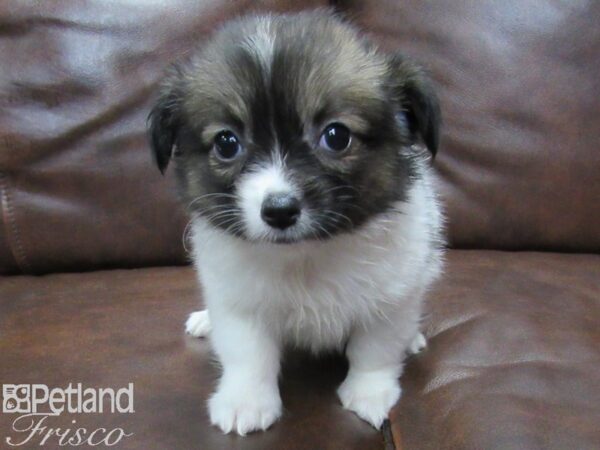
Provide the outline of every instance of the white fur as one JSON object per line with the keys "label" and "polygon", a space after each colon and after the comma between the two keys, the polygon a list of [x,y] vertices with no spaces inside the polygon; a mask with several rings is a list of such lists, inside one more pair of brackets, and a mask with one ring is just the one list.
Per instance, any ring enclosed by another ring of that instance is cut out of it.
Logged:
{"label": "white fur", "polygon": [[185,328],[187,333],[195,337],[204,337],[208,336],[211,330],[211,326],[207,309],[202,311],[196,311],[191,314],[186,322]]}
{"label": "white fur", "polygon": [[422,350],[426,348],[427,344],[426,338],[425,337],[422,333],[418,333],[413,340],[406,351],[410,354],[417,354],[421,352]]}
{"label": "white fur", "polygon": [[296,224],[284,230],[275,229],[267,225],[261,217],[261,210],[263,202],[269,194],[291,194],[301,199],[301,194],[299,190],[289,178],[284,167],[284,163],[278,153],[274,152],[270,163],[250,171],[239,181],[238,190],[238,204],[244,216],[245,232],[250,239],[257,240],[261,239],[274,241],[278,239],[293,239],[307,234],[310,230],[311,219],[309,211],[303,210]]}
{"label": "white fur", "polygon": [[[277,381],[281,348],[287,343],[316,351],[328,348],[341,349],[347,341],[346,353],[350,364],[348,376],[337,391],[342,404],[378,428],[400,395],[399,379],[404,353],[421,349],[425,342],[419,331],[423,293],[440,272],[442,257],[439,242],[442,219],[432,186],[429,171],[423,168],[421,176],[411,188],[406,202],[397,203],[395,211],[377,217],[351,233],[340,234],[324,241],[306,241],[290,245],[251,242],[228,235],[197,218],[192,225],[194,257],[212,323],[211,339],[216,353],[223,366],[223,374],[216,392],[209,401],[210,420],[225,432],[236,430],[239,434],[265,429],[281,415],[281,409]],[[268,184],[275,185],[282,182],[275,173],[270,173],[270,183],[254,181],[257,199]],[[248,188],[244,205],[250,206],[252,189]],[[189,328],[193,328],[195,320],[189,319]]]}
{"label": "white fur", "polygon": [[238,189],[239,205],[244,215],[244,220],[246,232],[251,238],[256,239],[260,238],[269,232],[270,228],[261,218],[261,209],[263,201],[268,194],[285,193],[291,192],[293,188],[286,178],[285,173],[281,165],[273,163],[267,166],[258,168],[249,172],[240,180]]}

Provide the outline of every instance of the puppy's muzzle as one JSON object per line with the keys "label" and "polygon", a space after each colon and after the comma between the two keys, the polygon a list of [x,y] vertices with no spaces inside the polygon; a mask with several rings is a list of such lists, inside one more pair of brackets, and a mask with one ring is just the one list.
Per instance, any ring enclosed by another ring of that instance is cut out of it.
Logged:
{"label": "puppy's muzzle", "polygon": [[285,193],[274,193],[267,196],[263,201],[261,208],[261,219],[271,227],[283,230],[292,226],[297,222],[301,212],[301,203],[296,197],[291,194]]}

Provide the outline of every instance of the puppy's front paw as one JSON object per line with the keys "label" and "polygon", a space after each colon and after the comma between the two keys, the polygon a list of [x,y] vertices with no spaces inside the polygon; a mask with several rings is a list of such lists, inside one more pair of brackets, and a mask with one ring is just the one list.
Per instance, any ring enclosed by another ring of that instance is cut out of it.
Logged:
{"label": "puppy's front paw", "polygon": [[384,421],[388,416],[390,410],[400,397],[401,391],[399,384],[395,376],[390,374],[379,372],[371,372],[367,373],[349,373],[349,375],[338,389],[337,393],[344,407],[356,413],[359,417],[368,422],[376,428],[379,429]]}
{"label": "puppy's front paw", "polygon": [[226,434],[233,431],[243,436],[249,432],[260,430],[265,430],[281,416],[282,408],[281,400],[277,389],[247,385],[235,387],[221,387],[209,400],[208,405],[211,423],[217,426]]}
{"label": "puppy's front paw", "polygon": [[205,337],[210,333],[211,329],[211,325],[208,310],[192,312],[186,322],[185,327],[186,333],[191,335],[195,337]]}

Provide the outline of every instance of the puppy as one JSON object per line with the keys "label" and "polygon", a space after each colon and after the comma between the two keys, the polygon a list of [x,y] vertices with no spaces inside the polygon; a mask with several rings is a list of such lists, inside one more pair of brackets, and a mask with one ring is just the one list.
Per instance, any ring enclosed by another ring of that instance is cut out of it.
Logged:
{"label": "puppy", "polygon": [[427,161],[438,150],[439,106],[435,95],[420,69],[399,55],[383,53],[348,24],[326,11],[318,11],[293,15],[272,15],[246,18],[227,23],[190,57],[167,75],[162,92],[149,117],[149,133],[155,161],[162,173],[173,158],[181,198],[190,213],[192,253],[208,310],[192,313],[186,325],[188,333],[198,337],[208,333],[223,371],[216,390],[207,403],[211,422],[226,433],[268,429],[283,413],[278,386],[281,352],[286,345],[297,346],[316,352],[326,349],[344,349],[349,361],[349,373],[337,391],[343,406],[378,428],[402,393],[399,384],[404,353],[418,350],[426,344],[419,328],[424,293],[440,273],[442,257],[442,219]]}

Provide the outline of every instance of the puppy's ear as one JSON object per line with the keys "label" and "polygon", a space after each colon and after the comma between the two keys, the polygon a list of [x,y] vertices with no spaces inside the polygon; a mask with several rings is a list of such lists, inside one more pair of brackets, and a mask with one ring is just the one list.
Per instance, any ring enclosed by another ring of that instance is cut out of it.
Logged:
{"label": "puppy's ear", "polygon": [[179,89],[179,83],[177,78],[172,77],[164,83],[163,90],[148,116],[147,123],[148,136],[154,160],[162,174],[164,174],[172,154],[176,139],[177,132],[181,121],[181,89]]}
{"label": "puppy's ear", "polygon": [[441,121],[441,112],[438,98],[429,79],[419,67],[400,55],[392,55],[390,62],[390,70],[392,93],[401,111],[406,116],[412,140],[416,141],[419,135],[433,156],[437,153],[439,142],[439,132]]}

